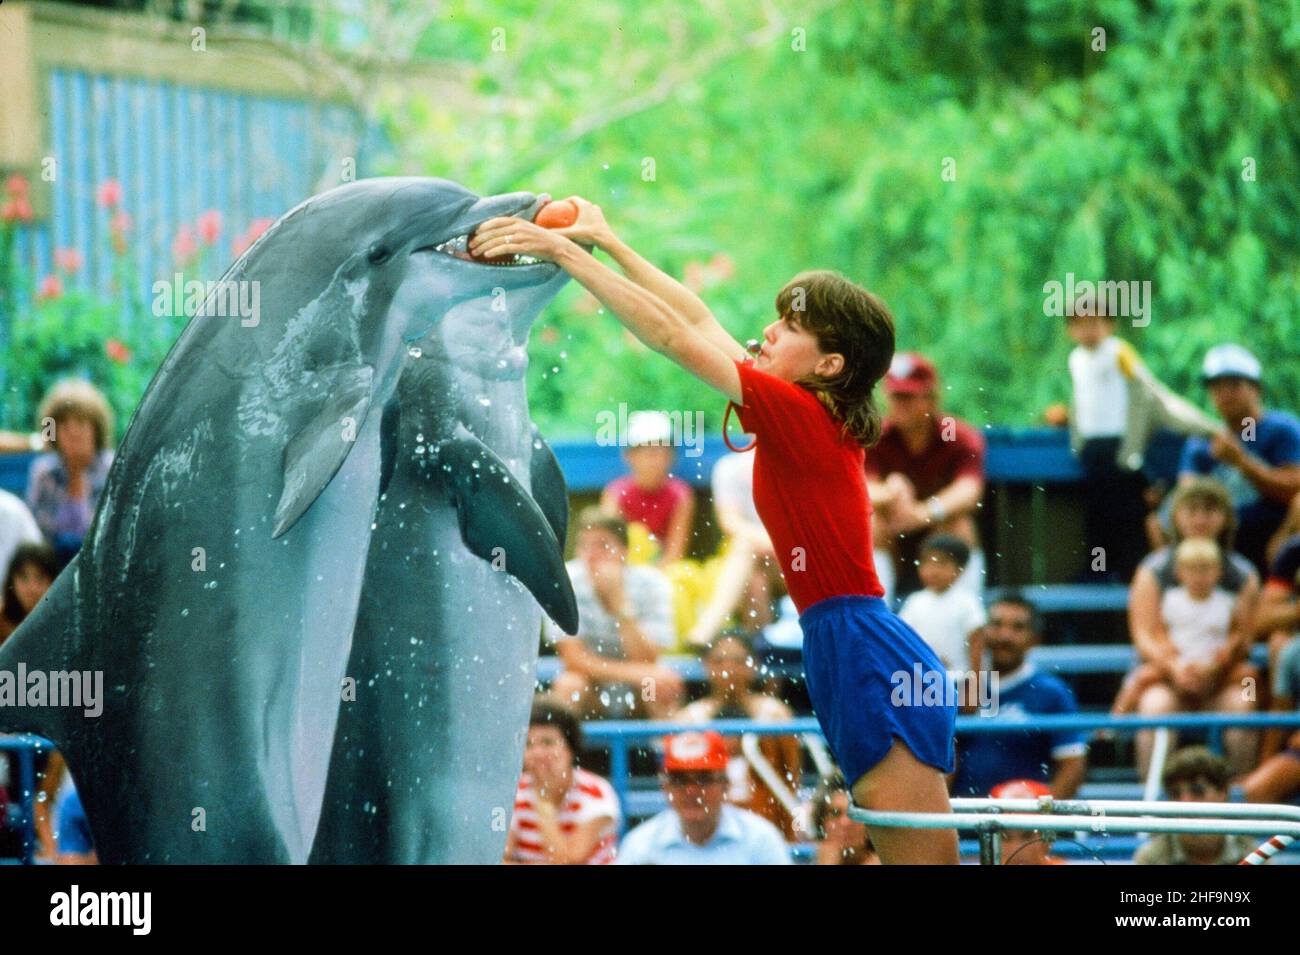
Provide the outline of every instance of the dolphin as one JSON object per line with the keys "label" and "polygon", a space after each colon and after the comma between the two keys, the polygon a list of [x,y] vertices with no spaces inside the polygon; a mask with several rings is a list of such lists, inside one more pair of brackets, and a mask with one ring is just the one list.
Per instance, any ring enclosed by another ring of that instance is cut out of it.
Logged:
{"label": "dolphin", "polygon": [[[371,540],[348,673],[356,695],[342,704],[322,815],[310,861],[322,863],[428,863],[481,864],[500,862],[522,762],[540,638],[541,610],[528,592],[568,581],[562,555],[568,517],[566,488],[554,455],[529,420],[524,382],[527,338],[534,318],[569,278],[560,271],[554,277],[517,271],[490,296],[460,304],[408,355],[386,423],[385,439],[393,448]],[[474,275],[493,266],[460,254],[462,240],[451,247],[468,285],[480,284]],[[576,605],[547,609],[564,630],[576,633]]]}
{"label": "dolphin", "polygon": [[[36,732],[52,739],[64,754],[79,789],[101,861],[142,863],[305,863],[315,833],[380,491],[383,419],[412,346],[462,302],[480,299],[507,276],[553,277],[554,265],[516,260],[468,274],[439,247],[495,215],[534,215],[544,201],[526,192],[482,198],[456,183],[432,178],[392,178],[354,182],[307,200],[280,218],[235,262],[176,341],[150,384],[124,436],[83,548],[0,652],[0,672],[102,672],[102,713],[56,706],[0,707],[0,730]],[[222,316],[221,297],[229,288],[252,289],[257,315]],[[557,585],[539,590],[538,600],[562,618],[572,597]]]}

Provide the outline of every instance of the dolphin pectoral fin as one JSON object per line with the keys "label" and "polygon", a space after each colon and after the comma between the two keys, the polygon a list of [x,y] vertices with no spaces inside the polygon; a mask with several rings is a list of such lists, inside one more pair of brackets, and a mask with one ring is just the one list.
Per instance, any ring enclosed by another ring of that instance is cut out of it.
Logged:
{"label": "dolphin pectoral fin", "polygon": [[397,455],[400,419],[400,405],[395,397],[383,409],[381,420],[380,453],[380,481],[379,490],[380,496],[386,492],[394,472]]}
{"label": "dolphin pectoral fin", "polygon": [[530,480],[532,495],[540,507],[562,548],[567,534],[568,508],[567,486],[555,455],[534,424],[532,428],[532,454],[530,464]]}
{"label": "dolphin pectoral fin", "polygon": [[329,396],[320,412],[313,418],[289,441],[284,453],[282,494],[276,509],[273,540],[288,531],[308,509],[336,474],[351,450],[368,411],[372,393],[373,369],[367,365],[347,365],[336,370],[329,383]]}
{"label": "dolphin pectoral fin", "polygon": [[544,512],[497,455],[461,424],[452,437],[441,444],[437,459],[446,473],[454,498],[462,540],[470,551],[495,565],[504,558],[504,569],[518,579],[533,595],[543,609],[567,634],[577,633],[578,607],[563,558],[562,546]]}

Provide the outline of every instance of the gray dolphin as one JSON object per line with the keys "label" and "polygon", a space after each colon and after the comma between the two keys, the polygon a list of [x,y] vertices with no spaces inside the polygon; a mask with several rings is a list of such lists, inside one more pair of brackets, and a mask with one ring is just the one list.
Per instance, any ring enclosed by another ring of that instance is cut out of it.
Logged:
{"label": "gray dolphin", "polygon": [[[524,382],[527,336],[535,316],[568,279],[563,272],[540,281],[522,281],[456,307],[420,344],[418,357],[409,357],[385,424],[385,440],[395,447],[375,523],[348,673],[356,682],[356,698],[342,704],[324,806],[310,861],[325,863],[493,863],[501,859],[522,761],[539,643],[541,612],[517,578],[535,590],[568,581],[562,555],[567,519],[567,490],[554,456],[529,420]],[[477,260],[458,260],[467,282],[490,265]],[[576,631],[576,610],[551,614],[568,632]]]}
{"label": "gray dolphin", "polygon": [[[504,275],[553,276],[552,264],[502,266],[467,274],[436,247],[495,215],[534,214],[541,201],[527,192],[484,198],[443,179],[362,180],[314,197],[283,216],[234,264],[221,281],[260,290],[260,315],[217,317],[217,289],[175,343],[144,396],[121,445],[83,549],[0,653],[0,671],[103,671],[103,714],[50,706],[0,709],[0,729],[34,731],[54,739],[78,783],[100,858],[107,862],[305,862],[318,821],[330,751],[380,488],[382,411],[389,403],[409,348],[461,302],[487,295]],[[560,587],[538,595],[561,617],[566,609]]]}

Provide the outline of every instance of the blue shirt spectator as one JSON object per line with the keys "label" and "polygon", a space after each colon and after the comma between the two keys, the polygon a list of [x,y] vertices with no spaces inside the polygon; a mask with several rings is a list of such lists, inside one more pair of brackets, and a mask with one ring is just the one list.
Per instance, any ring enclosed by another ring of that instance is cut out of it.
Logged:
{"label": "blue shirt spectator", "polygon": [[1261,367],[1257,359],[1241,346],[1223,345],[1212,348],[1206,356],[1202,377],[1219,414],[1225,424],[1225,434],[1209,438],[1191,438],[1185,444],[1179,469],[1180,476],[1209,475],[1221,481],[1228,489],[1237,513],[1238,527],[1234,548],[1252,561],[1262,574],[1267,570],[1265,551],[1270,536],[1276,532],[1285,518],[1289,500],[1300,488],[1300,420],[1287,412],[1263,410],[1260,387]]}
{"label": "blue shirt spectator", "polygon": [[[1042,625],[1035,606],[1016,592],[1006,592],[991,604],[984,639],[992,673],[997,674],[997,684],[980,693],[981,718],[1000,721],[1027,720],[1036,715],[1077,713],[1077,704],[1070,688],[1056,676],[1040,671],[1026,660],[1030,647],[1037,642]],[[1086,772],[1086,734],[1082,731],[1046,731],[1026,729],[1022,731],[958,735],[958,765],[952,793],[958,796],[986,796],[994,786],[1011,779],[1047,782],[1056,798],[1073,798]]]}
{"label": "blue shirt spectator", "polygon": [[75,787],[69,786],[65,790],[56,807],[55,814],[59,862],[62,864],[94,862],[94,846],[88,822],[78,793]]}

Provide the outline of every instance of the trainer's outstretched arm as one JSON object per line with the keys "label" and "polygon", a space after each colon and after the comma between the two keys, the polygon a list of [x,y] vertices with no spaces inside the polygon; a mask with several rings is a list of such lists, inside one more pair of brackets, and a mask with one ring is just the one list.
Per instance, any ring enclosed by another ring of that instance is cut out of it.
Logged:
{"label": "trainer's outstretched arm", "polygon": [[[708,338],[657,295],[609,268],[576,244],[568,243],[567,247],[561,248],[554,260],[604,305],[639,339],[652,349],[667,356],[738,404],[742,403],[739,375],[732,356]],[[737,345],[737,359],[745,356],[744,350]]]}

